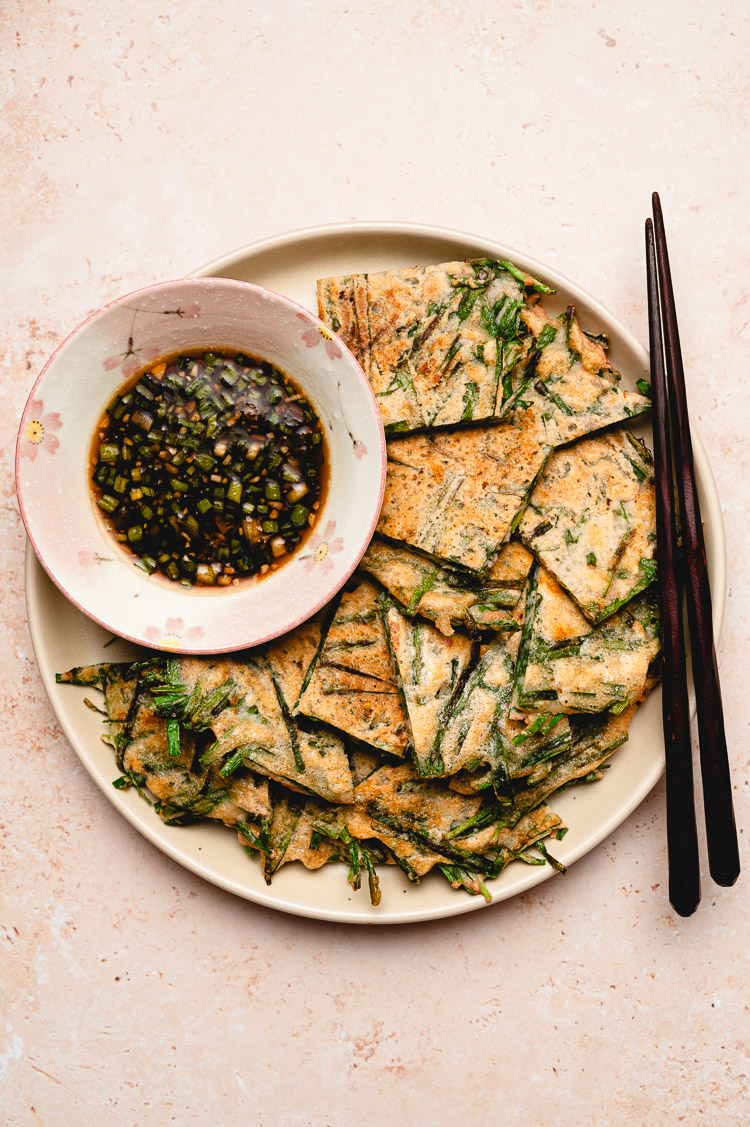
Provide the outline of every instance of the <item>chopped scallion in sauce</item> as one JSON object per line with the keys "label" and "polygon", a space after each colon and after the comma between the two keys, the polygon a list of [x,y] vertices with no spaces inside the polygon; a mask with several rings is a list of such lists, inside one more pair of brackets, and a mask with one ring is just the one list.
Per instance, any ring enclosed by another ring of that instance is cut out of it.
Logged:
{"label": "chopped scallion in sauce", "polygon": [[281,566],[315,523],[325,481],[325,442],[318,414],[287,377],[269,362],[239,353],[215,351],[180,355],[154,364],[112,400],[97,430],[92,453],[92,483],[95,500],[110,531],[148,573],[157,572],[178,583],[223,587]]}

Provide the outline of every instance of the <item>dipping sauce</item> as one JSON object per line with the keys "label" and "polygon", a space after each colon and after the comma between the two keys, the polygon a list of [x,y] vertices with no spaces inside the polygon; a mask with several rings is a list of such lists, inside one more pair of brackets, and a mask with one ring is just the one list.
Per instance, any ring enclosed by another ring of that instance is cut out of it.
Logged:
{"label": "dipping sauce", "polygon": [[267,361],[233,351],[217,350],[179,355],[156,362],[113,399],[98,426],[92,450],[92,484],[95,500],[112,534],[148,573],[156,572],[185,585],[228,586],[278,567],[295,551],[316,520],[325,481],[325,446],[322,426],[312,406],[286,375]]}

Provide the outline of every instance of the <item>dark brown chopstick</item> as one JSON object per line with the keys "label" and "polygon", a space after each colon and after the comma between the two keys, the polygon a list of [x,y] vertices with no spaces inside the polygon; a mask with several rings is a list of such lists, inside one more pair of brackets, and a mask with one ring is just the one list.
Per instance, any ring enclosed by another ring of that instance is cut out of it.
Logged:
{"label": "dark brown chopstick", "polygon": [[682,358],[662,211],[658,194],[652,196],[656,252],[658,263],[667,376],[666,399],[676,461],[683,547],[682,557],[677,557],[678,579],[684,582],[690,631],[693,678],[696,696],[704,812],[710,874],[717,884],[730,886],[737,880],[740,868],[720,687],[713,637],[711,596],[697,489],[695,481]]}
{"label": "dark brown chopstick", "polygon": [[700,872],[694,798],[692,753],[682,612],[682,587],[677,566],[677,538],[667,393],[663,353],[657,271],[653,227],[650,218],[646,223],[646,247],[654,454],[656,483],[657,553],[663,655],[662,704],[665,745],[667,836],[670,902],[681,916],[690,916],[700,902]]}

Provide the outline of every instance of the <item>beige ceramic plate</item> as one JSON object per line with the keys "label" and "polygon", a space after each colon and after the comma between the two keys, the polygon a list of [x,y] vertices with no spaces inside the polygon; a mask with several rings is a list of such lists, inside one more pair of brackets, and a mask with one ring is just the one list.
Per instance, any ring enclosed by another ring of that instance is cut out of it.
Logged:
{"label": "beige ceramic plate", "polygon": [[[43,680],[60,723],[87,770],[106,795],[134,826],[169,856],[215,884],[248,899],[286,912],[344,922],[375,923],[418,922],[483,908],[484,901],[453,890],[440,875],[429,875],[420,886],[411,886],[397,868],[381,870],[382,906],[371,908],[365,888],[355,894],[347,883],[343,866],[329,866],[312,873],[294,864],[281,869],[270,888],[264,884],[259,864],[249,861],[233,832],[214,824],[167,828],[134,791],[116,791],[111,784],[117,772],[111,749],[101,742],[101,719],[82,704],[86,690],[55,685],[55,673],[75,665],[126,659],[135,650],[122,641],[104,648],[108,635],[69,604],[44,573],[29,548],[26,563],[27,600],[31,633]],[[317,277],[489,255],[514,262],[557,288],[554,312],[572,302],[577,308],[582,322],[589,330],[609,332],[612,342],[611,359],[629,387],[648,374],[647,353],[628,331],[587,292],[539,262],[493,241],[438,228],[403,224],[357,224],[308,229],[258,243],[214,261],[195,273],[247,280],[275,290],[315,310],[315,284]],[[551,802],[570,827],[554,852],[568,866],[608,836],[642,802],[664,769],[659,691],[637,713],[628,743],[616,753],[603,779],[594,786],[573,787]],[[704,450],[694,435],[696,469],[702,507],[718,637],[723,616],[726,585],[725,547],[718,497]],[[555,874],[550,867],[530,867],[516,861],[490,885],[494,903],[528,889]]]}

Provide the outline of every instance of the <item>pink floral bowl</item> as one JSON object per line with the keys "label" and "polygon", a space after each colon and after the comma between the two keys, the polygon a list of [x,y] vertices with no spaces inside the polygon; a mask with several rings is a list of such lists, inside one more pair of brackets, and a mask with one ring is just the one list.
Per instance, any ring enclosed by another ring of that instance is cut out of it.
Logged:
{"label": "pink floral bowl", "polygon": [[[254,285],[227,279],[203,278],[156,284],[115,301],[92,316],[63,342],[40,374],[23,412],[16,449],[16,481],[20,509],[31,544],[45,570],[67,598],[85,614],[115,634],[146,646],[182,653],[218,653],[253,646],[280,635],[311,616],[335,595],[356,567],[372,535],[382,504],[386,459],[383,429],[372,391],[355,358],[313,314],[288,299]],[[189,350],[231,348],[266,359],[290,376],[315,408],[325,430],[329,463],[328,489],[312,533],[284,565],[262,577],[221,589],[186,587],[145,573],[107,531],[96,509],[89,480],[91,447],[96,426],[111,400],[133,375],[161,357]]]}

